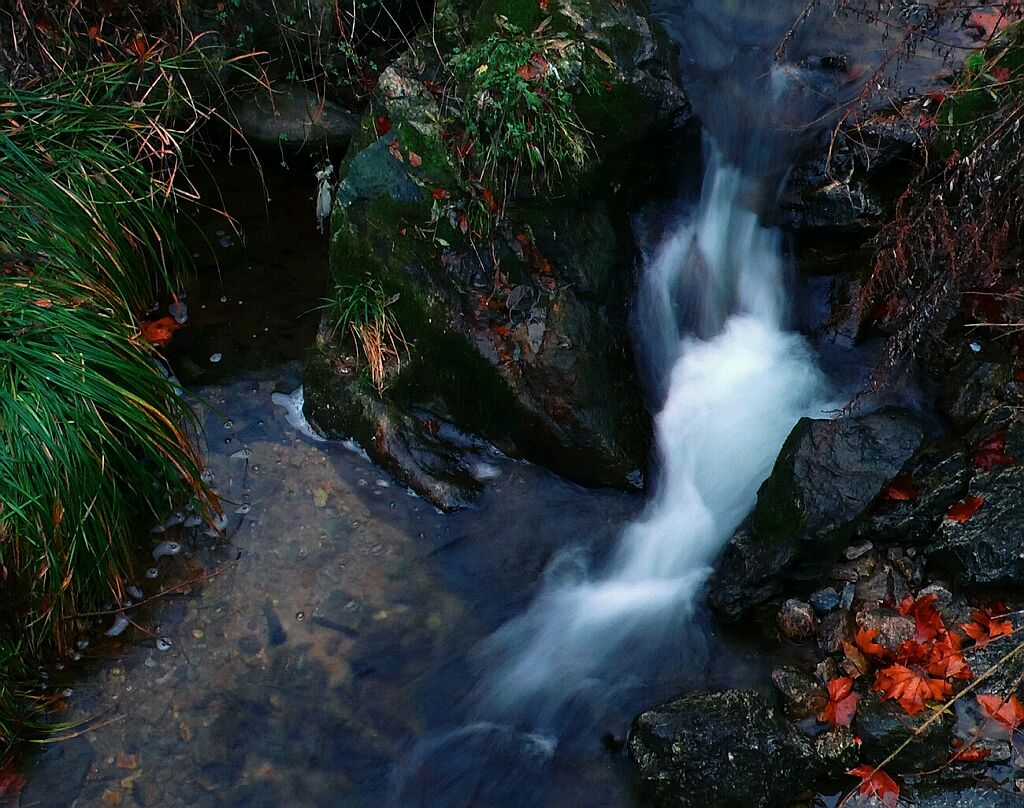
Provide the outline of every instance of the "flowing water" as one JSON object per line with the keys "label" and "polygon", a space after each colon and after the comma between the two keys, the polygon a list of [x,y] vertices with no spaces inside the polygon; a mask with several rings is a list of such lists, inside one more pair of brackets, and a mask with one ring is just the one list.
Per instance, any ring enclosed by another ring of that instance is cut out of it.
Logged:
{"label": "flowing water", "polygon": [[[301,174],[272,172],[270,218],[252,207],[252,184],[227,189],[226,205],[244,218],[247,241],[204,222],[205,235],[221,247],[221,267],[204,271],[189,301],[193,320],[179,335],[178,368],[216,410],[202,409],[210,470],[232,516],[226,545],[180,525],[154,537],[153,577],[137,583],[155,602],[132,615],[141,630],[82,648],[71,674],[71,722],[90,720],[89,731],[43,752],[34,761],[22,805],[261,806],[544,807],[641,805],[620,742],[635,712],[690,687],[764,686],[769,659],[756,639],[722,641],[700,610],[700,595],[718,551],[748,510],[795,420],[822,410],[829,388],[810,344],[791,327],[792,268],[782,232],[770,226],[779,187],[810,138],[837,115],[881,53],[864,28],[814,11],[792,37],[786,31],[805,4],[692,1],[656,9],[680,46],[690,93],[706,130],[704,179],[700,197],[676,200],[646,250],[635,324],[656,411],[657,462],[649,502],[614,491],[588,491],[480,446],[490,482],[474,509],[447,517],[396,487],[360,455],[339,444],[311,441],[296,430],[271,395],[295,389],[300,351],[313,337],[325,255],[311,212],[315,185]],[[181,554],[164,555],[168,538],[185,546]],[[834,52],[860,54],[841,65]]]}

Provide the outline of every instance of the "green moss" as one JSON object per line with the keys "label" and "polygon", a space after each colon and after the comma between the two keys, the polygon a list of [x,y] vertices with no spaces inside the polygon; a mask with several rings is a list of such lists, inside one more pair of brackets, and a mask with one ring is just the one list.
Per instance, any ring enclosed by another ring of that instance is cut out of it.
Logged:
{"label": "green moss", "polygon": [[477,9],[473,32],[474,40],[482,41],[499,29],[495,18],[502,17],[507,19],[512,25],[525,31],[533,31],[543,20],[548,15],[541,10],[539,2],[535,0],[483,0]]}

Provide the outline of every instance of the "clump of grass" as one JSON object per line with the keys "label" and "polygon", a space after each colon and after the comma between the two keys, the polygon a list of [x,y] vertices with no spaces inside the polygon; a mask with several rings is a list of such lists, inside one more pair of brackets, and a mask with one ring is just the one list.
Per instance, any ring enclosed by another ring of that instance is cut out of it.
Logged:
{"label": "clump of grass", "polygon": [[570,84],[582,65],[582,45],[570,39],[545,33],[545,24],[529,34],[499,18],[497,30],[485,40],[453,58],[449,65],[461,90],[461,115],[467,139],[477,147],[482,179],[494,174],[510,189],[515,186],[525,167],[536,184],[584,167],[593,147],[590,135],[575,112]]}
{"label": "clump of grass", "polygon": [[187,266],[187,253],[176,236],[171,209],[179,193],[192,194],[182,182],[183,141],[207,115],[192,102],[181,74],[203,63],[195,53],[166,58],[148,50],[132,61],[112,62],[81,72],[66,71],[30,88],[0,84],[0,657],[0,731],[0,750],[36,726],[24,719],[36,702],[25,697],[36,661],[66,649],[81,626],[75,616],[121,599],[143,519],[151,519],[186,499],[210,516],[219,506],[201,477],[201,460],[188,438],[195,414],[163,371],[155,349],[141,336],[137,315],[149,305],[157,282],[173,286],[178,273]]}
{"label": "clump of grass", "polygon": [[400,327],[393,315],[391,308],[398,299],[398,295],[388,295],[376,280],[371,279],[355,284],[337,286],[333,298],[326,301],[325,308],[332,324],[327,334],[328,339],[335,340],[339,334],[348,332],[356,349],[357,358],[361,352],[367,363],[371,379],[379,394],[385,392],[388,372],[401,366],[402,358],[408,354],[408,344]]}

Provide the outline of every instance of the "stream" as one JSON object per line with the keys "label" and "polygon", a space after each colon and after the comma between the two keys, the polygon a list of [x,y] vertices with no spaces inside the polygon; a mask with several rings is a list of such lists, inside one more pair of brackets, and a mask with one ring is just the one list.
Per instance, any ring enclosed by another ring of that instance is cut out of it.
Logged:
{"label": "stream", "polygon": [[[46,747],[31,760],[22,806],[517,806],[642,806],[622,740],[637,711],[690,688],[766,687],[773,659],[759,636],[722,636],[701,609],[700,593],[719,549],[745,515],[790,429],[802,415],[819,414],[840,397],[794,316],[809,289],[797,281],[783,232],[763,224],[808,136],[833,121],[878,51],[864,48],[864,64],[823,69],[822,28],[790,40],[784,65],[773,61],[787,26],[752,22],[744,3],[698,1],[656,10],[692,59],[683,66],[705,129],[705,179],[699,197],[664,201],[644,253],[637,338],[661,410],[656,420],[658,463],[648,499],[612,490],[588,490],[480,444],[477,464],[488,484],[474,507],[447,517],[395,484],[352,445],[312,440],[295,429],[271,397],[299,386],[302,351],[314,340],[325,286],[326,239],[315,231],[313,166],[267,166],[264,179],[244,164],[217,170],[225,208],[240,220],[239,234],[214,215],[201,217],[192,234],[200,265],[188,292],[189,323],[175,338],[173,364],[183,383],[197,395],[209,475],[229,517],[226,542],[206,533],[205,526],[166,525],[150,537],[139,587],[146,602],[130,614],[137,626],[116,639],[104,638],[107,615],[54,680],[69,690],[68,741]],[[864,31],[837,30],[829,48],[848,48]],[[776,19],[792,20],[804,4],[785,2]]]}

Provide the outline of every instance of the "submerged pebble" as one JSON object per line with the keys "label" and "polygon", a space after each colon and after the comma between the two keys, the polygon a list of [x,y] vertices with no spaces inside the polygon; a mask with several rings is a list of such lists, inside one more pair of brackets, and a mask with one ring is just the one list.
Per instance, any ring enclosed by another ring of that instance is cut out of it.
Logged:
{"label": "submerged pebble", "polygon": [[222,513],[217,516],[213,521],[213,525],[215,529],[219,531],[223,531],[227,527],[228,521],[228,516]]}
{"label": "submerged pebble", "polygon": [[245,503],[238,507],[235,511],[236,514],[248,514],[251,510],[251,504]]}
{"label": "submerged pebble", "polygon": [[106,636],[111,637],[116,637],[122,634],[127,629],[130,624],[128,619],[122,614],[117,614],[112,625],[105,633]]}
{"label": "submerged pebble", "polygon": [[156,561],[165,556],[173,556],[179,554],[182,548],[178,542],[168,541],[159,543],[153,550],[152,555]]}
{"label": "submerged pebble", "polygon": [[170,649],[173,644],[171,640],[167,638],[157,638],[156,644],[156,648],[160,651],[166,651]]}
{"label": "submerged pebble", "polygon": [[199,526],[203,521],[201,517],[197,514],[191,514],[185,519],[184,523],[184,527],[191,528]]}
{"label": "submerged pebble", "polygon": [[153,579],[157,578],[159,574],[159,570],[155,567],[151,567],[146,570],[144,574],[145,578],[149,579]]}
{"label": "submerged pebble", "polygon": [[247,447],[240,450],[233,452],[230,456],[231,459],[248,459],[252,456],[252,452],[250,448]]}
{"label": "submerged pebble", "polygon": [[127,593],[135,600],[141,600],[144,596],[143,592],[138,586],[134,585],[129,585],[126,589]]}
{"label": "submerged pebble", "polygon": [[222,354],[218,352],[211,355],[209,361],[212,363],[219,363],[222,358]]}

